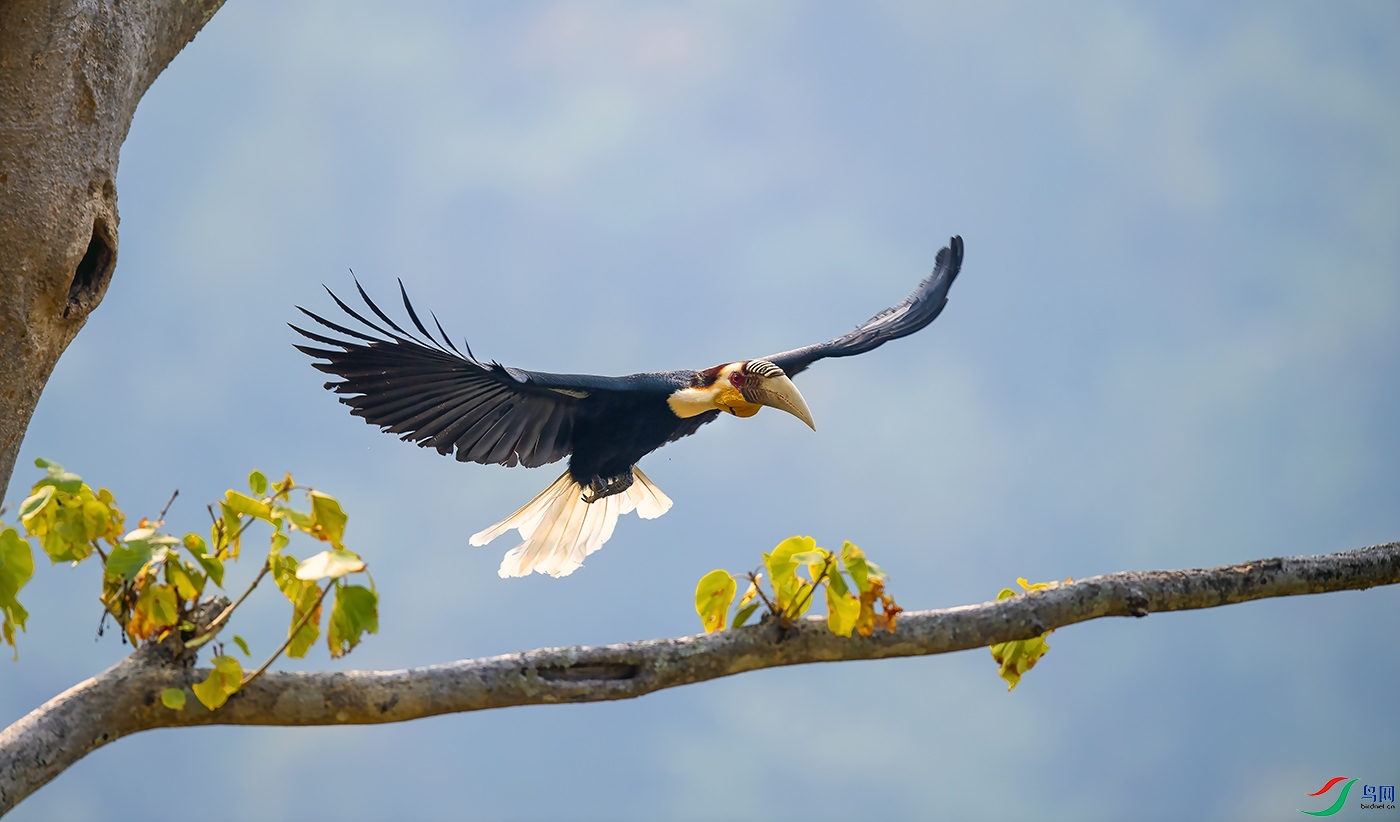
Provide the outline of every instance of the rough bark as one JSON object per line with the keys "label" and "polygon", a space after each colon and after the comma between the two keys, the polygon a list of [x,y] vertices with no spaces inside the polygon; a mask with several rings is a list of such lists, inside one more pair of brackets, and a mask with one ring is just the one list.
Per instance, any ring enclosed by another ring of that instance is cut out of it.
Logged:
{"label": "rough bark", "polygon": [[151,83],[222,5],[224,0],[3,0],[0,4],[0,499],[4,496],[25,431],[44,386],[57,361],[105,293],[118,257],[118,218],[115,180],[120,152],[137,105]]}
{"label": "rough bark", "polygon": [[155,728],[203,725],[263,725],[292,726],[389,723],[449,713],[520,705],[617,700],[757,669],[820,662],[940,654],[1036,636],[1046,631],[1106,616],[1145,616],[1150,613],[1208,608],[1266,598],[1359,589],[1400,583],[1400,542],[1324,556],[1267,559],[1212,569],[1120,573],[1098,576],[996,602],[900,615],[896,632],[846,638],[830,634],[821,618],[808,618],[783,631],[774,621],[712,634],[595,647],[553,648],[404,670],[321,673],[271,672],[246,686],[217,711],[208,712],[191,696],[180,713],[161,706],[158,693],[165,688],[186,688],[209,673],[189,667],[187,656],[165,648],[145,649],[49,701],[0,733],[0,815],[91,751],[128,734]]}

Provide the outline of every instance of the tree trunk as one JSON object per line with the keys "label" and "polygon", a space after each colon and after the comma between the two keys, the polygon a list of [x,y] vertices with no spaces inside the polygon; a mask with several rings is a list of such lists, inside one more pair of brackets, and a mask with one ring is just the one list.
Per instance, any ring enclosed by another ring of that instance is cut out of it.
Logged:
{"label": "tree trunk", "polygon": [[58,359],[104,295],[117,261],[118,217],[115,181],[120,151],[139,101],[158,75],[224,3],[219,0],[0,0],[0,498],[4,497],[24,435],[43,388]]}

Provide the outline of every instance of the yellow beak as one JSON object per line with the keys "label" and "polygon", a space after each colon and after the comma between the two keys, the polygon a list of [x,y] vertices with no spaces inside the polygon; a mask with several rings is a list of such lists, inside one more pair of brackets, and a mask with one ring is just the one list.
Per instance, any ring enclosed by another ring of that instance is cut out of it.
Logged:
{"label": "yellow beak", "polygon": [[781,410],[796,416],[815,431],[815,425],[805,400],[792,381],[785,375],[780,375],[764,378],[756,385],[745,386],[744,395],[749,401]]}

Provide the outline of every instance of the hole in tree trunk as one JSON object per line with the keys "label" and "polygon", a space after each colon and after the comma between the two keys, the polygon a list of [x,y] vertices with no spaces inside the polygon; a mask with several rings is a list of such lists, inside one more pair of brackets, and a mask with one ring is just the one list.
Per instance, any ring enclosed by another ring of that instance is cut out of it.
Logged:
{"label": "hole in tree trunk", "polygon": [[86,314],[97,304],[114,267],[115,253],[104,222],[100,218],[94,222],[92,235],[87,249],[74,274],[63,313],[64,317]]}

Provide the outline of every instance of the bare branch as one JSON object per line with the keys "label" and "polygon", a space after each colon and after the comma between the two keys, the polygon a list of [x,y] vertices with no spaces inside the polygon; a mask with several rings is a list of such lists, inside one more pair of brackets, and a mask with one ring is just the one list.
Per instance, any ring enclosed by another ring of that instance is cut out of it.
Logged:
{"label": "bare branch", "polygon": [[1221,568],[1108,574],[985,604],[902,614],[896,632],[844,638],[829,633],[821,616],[796,621],[785,631],[772,618],[758,625],[715,633],[597,647],[554,648],[405,670],[313,673],[270,672],[250,683],[212,714],[191,698],[179,713],[161,706],[159,692],[167,687],[188,688],[208,675],[157,649],[145,649],[56,697],[0,733],[0,815],[94,749],[126,735],[155,728],[203,725],[295,726],[390,723],[443,714],[520,705],[618,700],[758,669],[821,662],[942,654],[1037,636],[1045,631],[1103,617],[1209,608],[1267,598],[1360,589],[1400,583],[1400,542],[1323,556],[1265,559]]}

